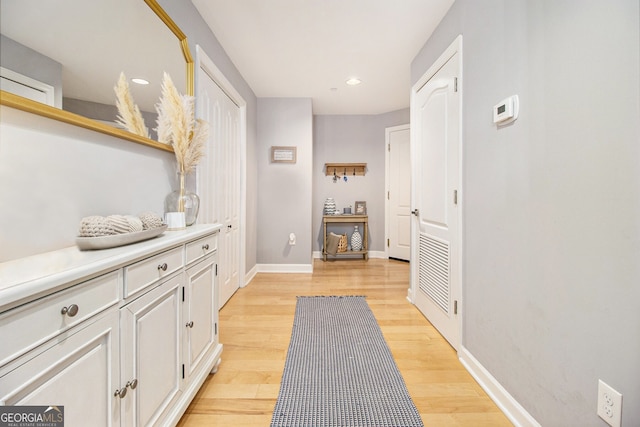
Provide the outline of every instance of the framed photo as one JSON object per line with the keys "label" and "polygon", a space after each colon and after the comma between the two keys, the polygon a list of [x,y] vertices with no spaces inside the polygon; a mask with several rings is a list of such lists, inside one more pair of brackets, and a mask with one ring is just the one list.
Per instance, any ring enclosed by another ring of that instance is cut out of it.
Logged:
{"label": "framed photo", "polygon": [[357,215],[366,215],[366,202],[364,201],[356,201],[355,204],[355,210],[354,214]]}
{"label": "framed photo", "polygon": [[297,150],[295,146],[271,146],[271,163],[296,163]]}

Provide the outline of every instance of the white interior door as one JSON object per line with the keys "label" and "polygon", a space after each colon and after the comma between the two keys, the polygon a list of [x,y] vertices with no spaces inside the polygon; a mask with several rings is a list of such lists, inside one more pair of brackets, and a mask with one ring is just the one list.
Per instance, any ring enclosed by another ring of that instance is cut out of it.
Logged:
{"label": "white interior door", "polygon": [[460,271],[460,245],[459,241],[460,215],[458,201],[458,193],[460,184],[461,152],[461,41],[460,36],[430,69],[417,87],[412,100],[412,129],[413,179],[412,204],[416,208],[414,225],[412,255],[412,287],[415,304],[454,348],[458,349],[460,340],[460,323],[457,313],[461,292]]}
{"label": "white interior door", "polygon": [[387,156],[387,235],[388,257],[408,261],[410,260],[411,228],[411,203],[410,132],[409,124],[386,128]]}
{"label": "white interior door", "polygon": [[200,63],[198,84],[198,116],[208,121],[210,128],[207,155],[199,177],[199,186],[203,205],[199,222],[210,223],[219,223],[223,225],[220,236],[219,245],[218,273],[219,279],[219,308],[224,305],[239,287],[240,261],[240,184],[241,174],[240,151],[241,119],[240,108],[217,83],[206,64]]}

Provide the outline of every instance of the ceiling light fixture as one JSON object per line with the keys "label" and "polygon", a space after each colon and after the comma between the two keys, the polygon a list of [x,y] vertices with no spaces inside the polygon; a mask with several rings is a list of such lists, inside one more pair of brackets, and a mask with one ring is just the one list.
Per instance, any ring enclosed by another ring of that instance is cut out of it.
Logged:
{"label": "ceiling light fixture", "polygon": [[133,78],[130,80],[134,83],[142,85],[148,85],[149,83],[150,82],[144,79],[138,78]]}
{"label": "ceiling light fixture", "polygon": [[346,79],[346,84],[349,85],[353,86],[358,85],[362,82],[361,81],[360,79],[355,77],[352,77],[347,80]]}

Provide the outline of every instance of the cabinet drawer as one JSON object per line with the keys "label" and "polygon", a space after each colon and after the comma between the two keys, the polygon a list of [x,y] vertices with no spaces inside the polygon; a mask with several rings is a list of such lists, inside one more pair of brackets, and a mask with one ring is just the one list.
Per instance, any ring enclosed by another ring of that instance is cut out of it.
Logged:
{"label": "cabinet drawer", "polygon": [[167,251],[125,267],[124,272],[124,298],[127,298],[137,293],[159,281],[161,279],[170,275],[183,267],[183,247],[181,246]]}
{"label": "cabinet drawer", "polygon": [[118,270],[77,285],[71,288],[37,300],[16,308],[0,315],[0,334],[3,338],[0,348],[0,365],[5,363],[103,310],[119,301],[119,291],[121,284],[121,277]]}
{"label": "cabinet drawer", "polygon": [[186,264],[189,264],[202,258],[208,254],[217,251],[218,233],[214,233],[197,240],[186,245]]}

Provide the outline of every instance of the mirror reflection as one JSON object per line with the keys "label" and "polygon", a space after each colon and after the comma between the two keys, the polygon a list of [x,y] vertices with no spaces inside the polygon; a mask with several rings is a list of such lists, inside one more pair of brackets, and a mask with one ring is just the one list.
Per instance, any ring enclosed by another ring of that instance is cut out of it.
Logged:
{"label": "mirror reflection", "polygon": [[[59,0],[53,1],[31,0],[1,0],[0,5],[0,71],[3,90],[114,126],[117,114],[114,87],[122,71],[128,79],[132,96],[142,112],[147,126],[154,140],[156,123],[155,104],[159,101],[163,71],[169,72],[178,90],[186,91],[185,61],[178,38],[143,0]],[[133,84],[133,78],[149,81],[147,85]]]}

